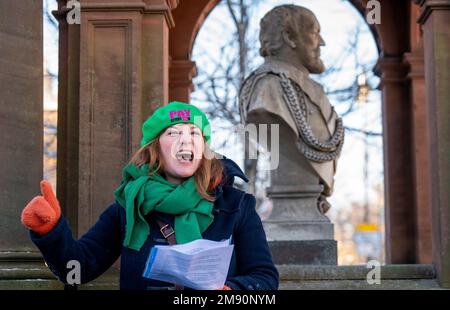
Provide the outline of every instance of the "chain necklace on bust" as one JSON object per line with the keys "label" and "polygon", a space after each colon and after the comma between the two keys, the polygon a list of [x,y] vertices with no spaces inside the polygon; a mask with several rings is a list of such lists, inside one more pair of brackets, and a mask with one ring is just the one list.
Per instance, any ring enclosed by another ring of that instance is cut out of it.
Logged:
{"label": "chain necklace on bust", "polygon": [[322,142],[317,139],[307,121],[308,111],[305,96],[303,92],[299,92],[299,97],[297,94],[293,86],[291,81],[286,74],[281,72],[279,75],[281,79],[280,82],[284,92],[283,96],[292,114],[300,135],[299,139],[295,142],[301,153],[308,159],[315,162],[322,162],[334,160],[339,156],[342,149],[344,138],[344,129],[341,117],[336,119],[336,123],[335,130],[330,140]]}

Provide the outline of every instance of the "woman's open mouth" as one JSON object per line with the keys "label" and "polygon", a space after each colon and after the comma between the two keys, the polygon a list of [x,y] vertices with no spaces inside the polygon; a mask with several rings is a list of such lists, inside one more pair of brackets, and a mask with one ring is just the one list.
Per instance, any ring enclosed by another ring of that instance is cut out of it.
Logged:
{"label": "woman's open mouth", "polygon": [[176,154],[176,159],[181,162],[192,162],[193,158],[193,153],[192,151],[188,151],[184,150],[179,152]]}

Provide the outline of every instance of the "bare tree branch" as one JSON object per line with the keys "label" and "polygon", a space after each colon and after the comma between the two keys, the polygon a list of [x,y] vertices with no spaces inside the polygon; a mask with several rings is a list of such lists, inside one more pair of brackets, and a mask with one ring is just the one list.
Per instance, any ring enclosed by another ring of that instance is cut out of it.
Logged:
{"label": "bare tree branch", "polygon": [[363,130],[363,129],[356,128],[345,126],[345,130],[349,131],[356,132],[364,134],[368,136],[382,136],[382,133],[375,132]]}

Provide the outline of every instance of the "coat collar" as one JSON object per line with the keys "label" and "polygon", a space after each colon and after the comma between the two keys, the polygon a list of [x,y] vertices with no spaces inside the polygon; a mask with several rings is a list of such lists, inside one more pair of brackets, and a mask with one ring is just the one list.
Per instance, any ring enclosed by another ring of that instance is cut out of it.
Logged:
{"label": "coat collar", "polygon": [[234,177],[238,177],[240,178],[247,183],[249,180],[241,169],[233,160],[229,159],[222,155],[223,159],[220,159],[224,167],[225,180],[225,184],[228,185],[232,186],[234,182]]}
{"label": "coat collar", "polygon": [[218,154],[222,157],[219,157],[224,169],[224,178],[220,184],[214,191],[213,195],[217,198],[219,198],[222,194],[225,186],[233,186],[235,178],[236,177],[237,177],[241,178],[246,184],[249,180],[239,166],[232,160],[222,155]]}

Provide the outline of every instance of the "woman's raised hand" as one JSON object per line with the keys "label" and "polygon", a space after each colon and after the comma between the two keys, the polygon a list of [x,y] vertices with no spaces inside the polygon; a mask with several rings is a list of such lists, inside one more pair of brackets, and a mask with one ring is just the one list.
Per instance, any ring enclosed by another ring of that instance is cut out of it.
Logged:
{"label": "woman's raised hand", "polygon": [[33,198],[22,211],[21,218],[22,224],[40,235],[45,235],[57,224],[61,214],[61,210],[58,202],[52,190],[51,185],[47,180],[41,180],[40,185],[42,196],[40,195]]}

